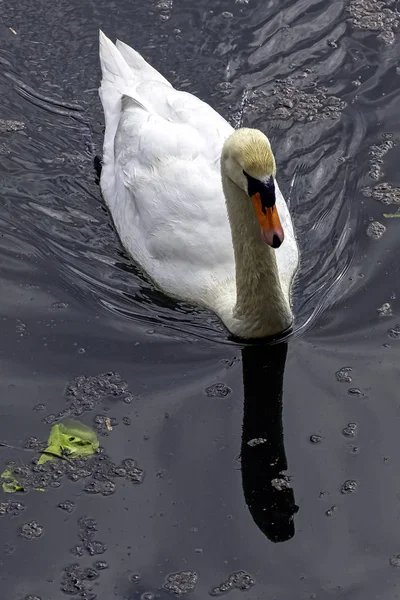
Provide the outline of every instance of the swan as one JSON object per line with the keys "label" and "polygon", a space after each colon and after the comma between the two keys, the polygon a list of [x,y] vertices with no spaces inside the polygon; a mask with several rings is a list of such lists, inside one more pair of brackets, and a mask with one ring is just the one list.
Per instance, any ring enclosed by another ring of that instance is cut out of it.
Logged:
{"label": "swan", "polygon": [[206,103],[189,93],[177,90],[137,52],[123,42],[114,43],[100,30],[100,58],[102,77],[99,92],[105,118],[103,161],[100,180],[101,191],[123,246],[159,289],[172,297],[207,308],[217,314],[231,334],[240,338],[261,338],[277,334],[291,327],[293,317],[290,301],[291,284],[299,262],[298,249],[289,210],[276,181],[276,163],[268,138],[259,130],[247,128],[233,129],[228,122]]}

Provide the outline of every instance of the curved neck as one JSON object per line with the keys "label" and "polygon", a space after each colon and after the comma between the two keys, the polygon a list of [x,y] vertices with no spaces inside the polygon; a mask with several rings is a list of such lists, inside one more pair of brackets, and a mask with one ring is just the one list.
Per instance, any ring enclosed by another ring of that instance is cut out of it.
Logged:
{"label": "curved neck", "polygon": [[293,320],[288,298],[283,294],[277,264],[275,251],[263,241],[260,232],[260,227],[253,206],[246,193],[235,184],[226,174],[222,171],[222,181],[231,229],[236,269],[236,305],[232,316],[237,323],[235,328],[242,330],[237,335],[244,337],[259,337],[271,335],[282,331],[289,327]]}

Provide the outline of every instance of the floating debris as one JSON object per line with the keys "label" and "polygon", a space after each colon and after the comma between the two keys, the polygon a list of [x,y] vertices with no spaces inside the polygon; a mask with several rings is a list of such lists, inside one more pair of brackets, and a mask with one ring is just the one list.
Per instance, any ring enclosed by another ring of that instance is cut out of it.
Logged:
{"label": "floating debris", "polygon": [[351,375],[352,369],[351,367],[342,367],[342,368],[338,370],[335,374],[337,381],[341,382],[342,383],[349,383],[353,380],[352,379]]}
{"label": "floating debris", "polygon": [[386,218],[400,218],[400,209],[398,209],[396,213],[383,213],[383,216]]}
{"label": "floating debris", "polygon": [[354,437],[357,435],[358,425],[355,423],[348,423],[347,427],[346,427],[342,430],[342,434],[347,437]]}
{"label": "floating debris", "polygon": [[338,511],[338,507],[334,505],[325,511],[326,516],[332,516]]}
{"label": "floating debris", "polygon": [[399,339],[400,337],[400,324],[396,324],[394,328],[388,330],[388,336],[393,339]]}
{"label": "floating debris", "polygon": [[289,478],[285,477],[281,477],[283,478],[275,478],[271,480],[271,483],[272,487],[273,487],[279,491],[290,488],[290,483]]}
{"label": "floating debris", "polygon": [[98,578],[99,574],[97,570],[91,567],[82,568],[76,563],[64,568],[63,573],[61,577],[60,588],[63,593],[69,595],[76,595],[85,600],[95,600],[98,596],[93,593],[93,587],[90,583]]}
{"label": "floating debris", "polygon": [[74,502],[68,500],[66,501],[58,504],[58,508],[68,513],[72,513],[75,509],[75,505]]}
{"label": "floating debris", "polygon": [[391,566],[396,568],[400,568],[400,554],[394,554],[389,560],[389,562]]}
{"label": "floating debris", "polygon": [[249,447],[253,447],[266,443],[268,439],[264,438],[254,438],[247,442],[247,445],[251,446]]}
{"label": "floating debris", "polygon": [[352,396],[362,396],[364,395],[360,389],[358,388],[349,388],[347,393]]}
{"label": "floating debris", "polygon": [[128,385],[117,372],[109,372],[96,376],[88,376],[82,375],[73,380],[67,387],[66,394],[68,405],[67,409],[56,415],[56,420],[60,420],[66,415],[79,416],[86,412],[90,412],[101,402],[105,399],[111,398],[129,403],[133,401],[133,396],[128,389]]}
{"label": "floating debris", "polygon": [[19,502],[11,502],[7,501],[5,502],[0,502],[0,516],[8,515],[15,516],[19,516],[26,508],[26,507],[23,503]]}
{"label": "floating debris", "polygon": [[368,236],[375,240],[379,240],[382,237],[386,230],[386,228],[384,225],[377,221],[374,221],[370,222],[367,228],[366,232]]}
{"label": "floating debris", "polygon": [[284,80],[277,79],[271,91],[255,90],[248,97],[247,106],[249,110],[268,112],[272,118],[283,120],[291,119],[302,122],[320,121],[330,119],[338,119],[342,110],[346,107],[346,103],[335,96],[329,95],[328,89],[317,85],[315,81],[309,78],[311,70],[305,70],[302,75],[289,77]]}
{"label": "floating debris", "polygon": [[395,145],[394,141],[391,139],[393,134],[386,134],[382,142],[378,144],[371,146],[369,154],[373,157],[369,161],[370,166],[369,175],[371,179],[378,180],[382,178],[383,174],[382,170],[383,158]]}
{"label": "floating debris", "polygon": [[390,303],[386,302],[388,303],[385,303],[379,308],[377,310],[379,317],[391,317],[393,313],[392,314],[392,309]]}
{"label": "floating debris", "polygon": [[340,490],[342,494],[349,494],[353,493],[357,490],[358,486],[358,485],[357,481],[353,480],[346,480],[342,485]]}
{"label": "floating debris", "polygon": [[390,8],[393,4],[392,0],[351,0],[347,9],[350,14],[350,20],[355,28],[378,32],[378,38],[386,44],[393,44],[395,36],[394,30],[398,27],[400,14],[397,11]]}
{"label": "floating debris", "polygon": [[99,443],[96,434],[87,426],[79,421],[71,419],[65,419],[62,423],[54,425],[51,430],[47,447],[42,454],[38,462],[39,465],[55,459],[57,457],[67,457],[71,458],[87,456],[94,454],[99,447]]}
{"label": "floating debris", "polygon": [[118,422],[115,418],[103,415],[96,415],[94,419],[94,426],[96,430],[99,434],[104,436],[108,435],[110,431],[113,431],[113,428],[118,425]]}
{"label": "floating debris", "polygon": [[320,443],[322,440],[322,436],[314,434],[309,437],[311,443],[316,444]]}
{"label": "floating debris", "polygon": [[60,460],[51,460],[41,464],[30,463],[25,465],[10,463],[7,468],[2,474],[4,492],[25,492],[32,489],[39,491],[44,491],[49,488],[59,487],[64,477],[74,482],[83,481],[83,489],[88,493],[107,496],[114,493],[116,489],[116,479],[122,478],[134,484],[141,484],[144,478],[144,471],[138,467],[135,461],[129,458],[125,459],[118,465],[112,462],[106,454],[99,449],[92,455],[75,457],[73,461],[59,456]]}
{"label": "floating debris", "polygon": [[33,520],[25,524],[20,527],[19,532],[20,537],[26,540],[32,540],[41,537],[43,534],[43,528],[37,521]]}
{"label": "floating debris", "polygon": [[206,388],[205,387],[204,393],[209,397],[213,397],[224,398],[228,396],[232,391],[230,387],[229,387],[225,384],[221,382],[217,382],[217,383],[211,385]]}
{"label": "floating debris", "polygon": [[252,576],[246,572],[242,570],[229,574],[229,578],[217,586],[211,589],[209,593],[212,596],[220,596],[225,594],[229,592],[234,589],[237,589],[241,591],[247,591],[253,586],[255,582]]}
{"label": "floating debris", "polygon": [[370,197],[379,202],[387,206],[392,205],[396,205],[400,204],[400,188],[392,186],[392,185],[386,182],[384,182],[372,187],[367,187],[363,188],[362,192],[366,197]]}
{"label": "floating debris", "polygon": [[21,122],[22,121],[0,119],[0,134],[19,131],[25,129],[25,123]]}
{"label": "floating debris", "polygon": [[178,596],[181,596],[195,589],[198,581],[198,574],[194,571],[188,570],[179,572],[168,575],[164,584],[163,588],[173,593]]}

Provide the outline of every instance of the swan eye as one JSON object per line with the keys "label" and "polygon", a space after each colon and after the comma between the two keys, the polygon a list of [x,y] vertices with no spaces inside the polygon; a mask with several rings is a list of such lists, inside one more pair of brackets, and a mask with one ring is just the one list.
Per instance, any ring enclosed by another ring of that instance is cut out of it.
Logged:
{"label": "swan eye", "polygon": [[274,180],[272,176],[270,176],[264,180],[260,180],[251,176],[243,170],[243,172],[247,180],[248,186],[248,194],[251,198],[256,194],[260,194],[261,204],[264,213],[266,208],[270,208],[274,206],[276,201],[275,194],[275,189]]}

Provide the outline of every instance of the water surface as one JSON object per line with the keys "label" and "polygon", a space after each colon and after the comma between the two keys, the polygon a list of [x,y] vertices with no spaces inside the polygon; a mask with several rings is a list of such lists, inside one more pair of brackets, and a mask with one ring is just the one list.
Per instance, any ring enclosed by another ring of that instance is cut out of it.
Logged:
{"label": "water surface", "polygon": [[[398,209],[399,72],[397,68],[400,40],[393,24],[396,14],[393,3],[369,13],[361,3],[303,1],[195,2],[66,2],[50,3],[21,1],[1,5],[0,107],[1,381],[0,439],[14,448],[1,447],[1,460],[27,464],[34,455],[22,449],[30,436],[46,441],[53,417],[71,405],[71,389],[83,403],[93,400],[93,408],[79,417],[91,427],[105,414],[117,422],[100,441],[114,464],[131,457],[146,474],[142,484],[115,477],[115,492],[107,496],[82,491],[88,481],[63,478],[61,487],[19,495],[2,494],[0,502],[22,502],[26,509],[2,516],[1,585],[4,597],[19,600],[30,594],[45,600],[69,597],[130,600],[172,597],[163,586],[169,574],[194,570],[192,599],[202,600],[233,573],[244,570],[249,576],[247,591],[231,590],[229,595],[247,600],[327,599],[392,600],[398,596],[399,572],[392,557],[400,552],[398,355],[399,219],[384,217]],[[270,135],[278,164],[279,183],[291,207],[301,253],[301,267],[293,292],[296,327],[293,335],[284,343],[269,347],[232,343],[214,315],[170,300],[155,290],[122,250],[100,195],[93,166],[94,155],[101,153],[103,120],[99,99],[98,28],[136,48],[178,87],[200,95],[235,125],[257,126]],[[96,519],[100,555],[89,555],[90,527],[81,517]],[[30,540],[20,538],[19,527],[34,520],[43,528],[43,534]],[[127,386],[107,388],[108,372],[118,373]],[[92,575],[83,569],[105,560]],[[71,513],[57,506],[68,501],[74,504]]]}

